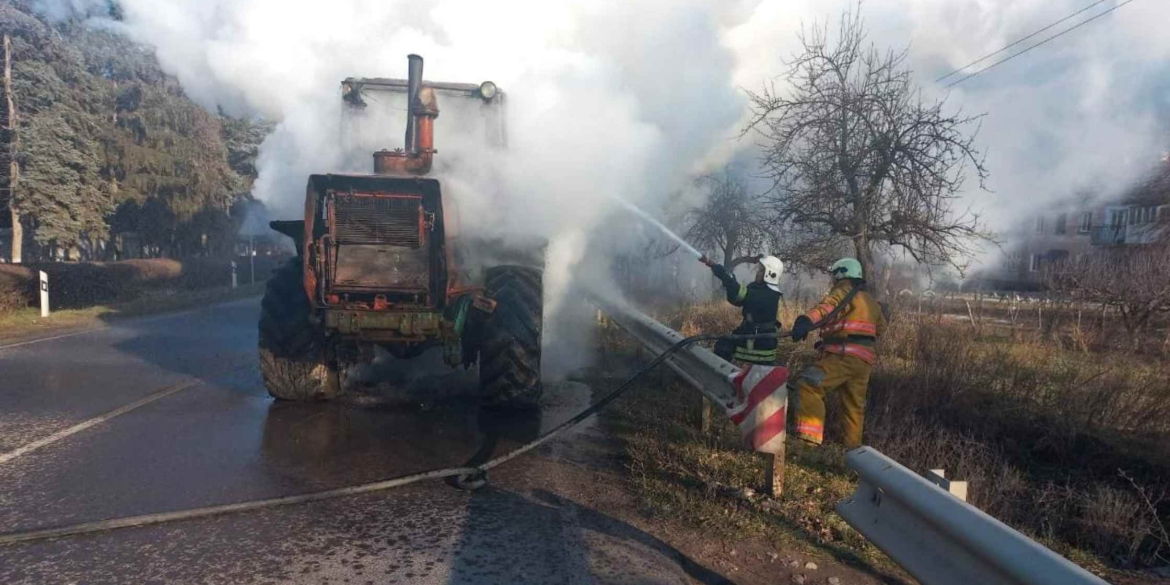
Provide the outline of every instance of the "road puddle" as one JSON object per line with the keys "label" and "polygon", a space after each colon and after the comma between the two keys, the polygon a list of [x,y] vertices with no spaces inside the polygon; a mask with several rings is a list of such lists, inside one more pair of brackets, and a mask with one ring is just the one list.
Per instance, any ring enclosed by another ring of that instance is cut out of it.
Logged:
{"label": "road puddle", "polygon": [[[589,386],[574,382],[548,383],[539,410],[513,410],[479,406],[473,393],[449,394],[420,403],[367,391],[332,403],[271,403],[264,419],[260,457],[264,469],[301,484],[333,486],[342,478],[347,482],[363,482],[455,466],[478,464],[520,447],[589,407],[591,396]],[[591,419],[569,434],[577,433],[595,424]]]}

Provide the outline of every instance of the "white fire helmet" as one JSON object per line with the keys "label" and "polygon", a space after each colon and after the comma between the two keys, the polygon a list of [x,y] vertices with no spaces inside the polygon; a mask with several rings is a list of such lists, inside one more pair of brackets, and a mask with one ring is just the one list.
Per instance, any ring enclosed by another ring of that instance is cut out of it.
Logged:
{"label": "white fire helmet", "polygon": [[779,287],[780,277],[784,270],[783,262],[778,258],[774,256],[763,256],[759,262],[764,270],[764,281],[770,289],[780,293]]}

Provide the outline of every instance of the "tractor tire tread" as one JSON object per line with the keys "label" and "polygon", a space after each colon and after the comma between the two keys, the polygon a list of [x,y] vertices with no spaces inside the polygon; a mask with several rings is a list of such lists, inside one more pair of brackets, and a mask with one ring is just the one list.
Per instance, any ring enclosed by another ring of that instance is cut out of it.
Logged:
{"label": "tractor tire tread", "polygon": [[542,270],[534,268],[515,266],[499,266],[488,269],[485,280],[487,294],[497,302],[497,308],[487,319],[479,362],[481,395],[487,403],[523,408],[536,407],[543,390],[540,379],[541,337],[543,310]]}
{"label": "tractor tire tread", "polygon": [[259,323],[259,364],[264,383],[270,395],[279,400],[300,401],[326,400],[336,397],[339,392],[337,366],[331,362],[328,344],[324,334],[310,323],[310,305],[302,284],[303,269],[300,258],[294,258],[277,270],[269,280],[261,304]]}

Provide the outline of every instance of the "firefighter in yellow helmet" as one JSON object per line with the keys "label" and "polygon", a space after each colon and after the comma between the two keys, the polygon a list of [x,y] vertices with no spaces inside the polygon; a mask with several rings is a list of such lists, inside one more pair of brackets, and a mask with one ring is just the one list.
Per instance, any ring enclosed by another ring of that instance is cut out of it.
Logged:
{"label": "firefighter in yellow helmet", "polygon": [[[755,281],[746,285],[741,284],[721,265],[703,258],[702,262],[710,267],[715,276],[722,282],[726,290],[727,300],[734,306],[742,308],[743,321],[732,333],[745,335],[754,334],[775,334],[778,329],[777,319],[781,294],[779,284],[784,268],[781,260],[773,256],[763,256],[758,259],[759,264]],[[773,366],[776,362],[778,342],[774,336],[740,341],[721,340],[716,343],[714,353],[726,360]]]}
{"label": "firefighter in yellow helmet", "polygon": [[840,424],[844,443],[849,448],[860,446],[864,417],[867,387],[875,357],[874,346],[878,337],[882,335],[886,324],[880,305],[865,289],[861,264],[854,258],[843,258],[831,265],[830,272],[834,281],[832,288],[813,309],[796,319],[791,332],[792,340],[803,341],[819,323],[821,340],[817,345],[820,352],[815,363],[800,373],[790,384],[797,391],[796,434],[803,442],[818,445],[824,441],[825,394],[839,389],[842,408]]}

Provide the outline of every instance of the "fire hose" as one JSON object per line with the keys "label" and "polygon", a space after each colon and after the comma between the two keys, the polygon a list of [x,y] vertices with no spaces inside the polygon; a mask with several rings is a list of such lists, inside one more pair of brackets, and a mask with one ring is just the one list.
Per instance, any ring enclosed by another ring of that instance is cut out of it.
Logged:
{"label": "fire hose", "polygon": [[741,341],[783,337],[782,331],[757,334],[710,335],[696,335],[677,342],[640,369],[616,388],[580,413],[543,434],[534,440],[512,451],[478,465],[470,465],[435,470],[368,483],[296,495],[111,519],[35,530],[0,533],[0,546],[63,537],[105,532],[125,528],[140,527],[193,519],[245,512],[382,491],[428,480],[451,478],[457,486],[466,489],[477,489],[485,485],[487,472],[536,448],[578,425],[609,405],[631,388],[633,383],[678,352],[698,342],[718,340]]}
{"label": "fire hose", "polygon": [[[779,329],[774,332],[751,334],[714,335],[708,334],[688,337],[675,343],[594,404],[530,442],[510,452],[480,464],[441,469],[362,484],[302,494],[213,506],[119,518],[36,530],[0,533],[0,546],[61,537],[103,532],[124,528],[137,527],[244,512],[331,499],[386,490],[428,480],[450,478],[457,487],[474,490],[486,485],[486,475],[488,471],[540,446],[583,422],[613,402],[631,388],[633,383],[678,352],[696,343],[706,341],[742,341],[784,337],[785,333]],[[856,285],[845,298],[828,314],[813,325],[813,329],[818,329],[835,318],[861,288]]]}

